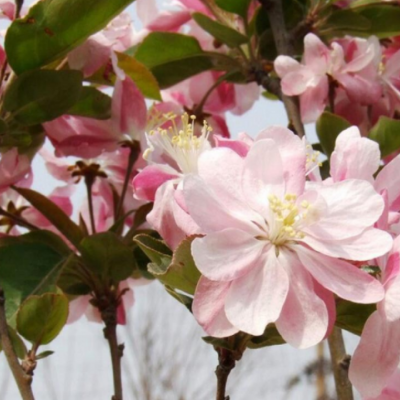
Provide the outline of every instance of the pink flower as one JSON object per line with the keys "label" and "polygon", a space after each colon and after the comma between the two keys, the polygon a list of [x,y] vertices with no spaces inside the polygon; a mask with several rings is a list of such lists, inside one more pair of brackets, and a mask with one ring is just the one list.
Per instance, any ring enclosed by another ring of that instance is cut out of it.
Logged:
{"label": "pink flower", "polygon": [[393,248],[387,258],[387,263],[381,263],[382,275],[381,280],[385,290],[385,297],[377,306],[377,310],[370,316],[365,325],[362,333],[360,343],[356,349],[351,361],[349,373],[349,377],[354,386],[359,390],[364,397],[374,398],[380,394],[387,384],[390,377],[397,369],[400,359],[400,350],[399,346],[400,338],[400,235],[394,241]]}
{"label": "pink flower", "polygon": [[207,124],[203,125],[201,136],[194,135],[195,125],[195,119],[189,120],[189,116],[185,114],[180,122],[171,116],[171,125],[152,132],[148,135],[148,148],[144,153],[144,158],[151,164],[146,167],[133,179],[134,194],[140,199],[154,201],[154,206],[152,211],[147,217],[148,222],[160,233],[169,246],[174,248],[188,235],[196,233],[198,227],[187,214],[181,194],[180,188],[183,177],[189,174],[197,173],[198,165],[198,160],[201,154],[209,150],[212,146],[208,140],[210,129]]}
{"label": "pink flower", "polygon": [[367,260],[384,254],[390,249],[392,242],[390,235],[372,227],[383,211],[383,201],[370,184],[360,180],[349,180],[325,187],[317,185],[305,190],[306,150],[299,138],[295,144],[291,132],[270,130],[263,139],[255,142],[244,159],[227,148],[216,148],[199,156],[198,174],[184,177],[183,191],[186,208],[205,236],[194,240],[191,250],[196,264],[203,275],[197,287],[193,307],[194,315],[210,335],[218,337],[228,336],[240,330],[255,335],[261,335],[268,323],[274,323],[286,341],[297,347],[307,347],[316,344],[327,335],[329,325],[334,316],[333,293],[345,299],[361,303],[372,303],[383,299],[383,289],[378,281],[345,260]]}
{"label": "pink flower", "polygon": [[363,397],[363,400],[398,400],[400,397],[400,371],[398,368],[395,373],[391,376],[387,383],[387,384],[380,394],[376,397],[372,398],[369,394],[367,397]]}
{"label": "pink flower", "polygon": [[29,178],[29,176],[31,173],[31,166],[29,158],[25,155],[20,155],[17,148],[13,148],[9,150],[1,155],[0,164],[0,193],[8,189],[11,185],[19,183]]}
{"label": "pink flower", "polygon": [[381,89],[378,78],[378,66],[380,59],[379,41],[374,36],[367,40],[361,39],[346,38],[338,42],[333,42],[329,48],[315,35],[311,33],[304,38],[304,54],[302,64],[287,56],[278,56],[274,64],[276,72],[282,79],[281,83],[283,93],[289,96],[300,96],[300,106],[303,123],[315,122],[324,110],[328,100],[329,88],[330,83],[328,77],[330,77],[345,90],[350,99],[361,104],[372,104],[379,100],[381,93]]}
{"label": "pink flower", "polygon": [[134,38],[131,18],[129,13],[122,13],[108,24],[105,29],[92,36],[81,45],[68,53],[68,63],[71,68],[81,70],[85,77],[92,75],[109,61],[113,51],[117,51],[122,52],[133,46],[134,42]]}
{"label": "pink flower", "polygon": [[91,158],[99,156],[102,152],[110,152],[115,151],[124,140],[135,140],[140,141],[144,139],[144,133],[146,126],[147,110],[144,97],[134,83],[131,78],[123,75],[116,82],[112,102],[112,115],[110,120],[98,120],[90,118],[65,115],[43,125],[49,138],[56,149],[57,156],[65,156],[72,155],[84,158]]}

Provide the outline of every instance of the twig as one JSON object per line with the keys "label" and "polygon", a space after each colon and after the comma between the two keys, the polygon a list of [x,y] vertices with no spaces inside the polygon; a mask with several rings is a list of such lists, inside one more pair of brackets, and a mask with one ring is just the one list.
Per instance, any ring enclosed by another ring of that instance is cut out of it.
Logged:
{"label": "twig", "polygon": [[329,348],[331,356],[332,363],[332,367],[334,375],[335,384],[337,395],[337,400],[353,400],[353,395],[352,386],[348,378],[349,356],[346,354],[344,342],[341,329],[334,327],[332,332],[328,339]]}
{"label": "twig", "polygon": [[116,206],[115,220],[118,220],[123,210],[123,205],[130,180],[132,172],[134,165],[138,158],[140,153],[140,144],[137,140],[132,142],[128,142],[124,144],[127,148],[128,146],[130,151],[129,155],[127,168],[124,181],[122,191],[118,203],[117,208]]}
{"label": "twig", "polygon": [[231,371],[235,366],[235,360],[234,356],[232,352],[228,350],[223,348],[218,349],[219,360],[219,364],[216,369],[215,373],[217,377],[217,389],[216,400],[230,400],[229,396],[226,396],[226,387],[228,378]]}
{"label": "twig", "polygon": [[9,335],[5,312],[5,299],[3,290],[0,287],[0,337],[3,350],[7,359],[8,364],[13,375],[17,385],[20,393],[23,400],[34,400],[33,393],[31,387],[32,377],[25,372],[20,364],[16,355]]}
{"label": "twig", "polygon": [[101,312],[103,321],[105,322],[104,335],[109,344],[111,358],[112,364],[113,375],[114,393],[111,400],[123,400],[122,380],[121,367],[121,359],[123,355],[124,345],[118,345],[117,336],[117,309],[116,305],[111,305],[107,309]]}
{"label": "twig", "polygon": [[[286,28],[281,0],[259,0],[259,1],[268,14],[269,19],[275,43],[279,54],[292,56],[294,53],[294,48],[291,40]],[[296,97],[290,97],[282,94],[282,98],[289,120],[291,129],[301,138],[305,135],[304,127],[302,123],[299,109],[298,100]]]}
{"label": "twig", "polygon": [[89,211],[90,221],[92,234],[96,234],[96,228],[94,215],[93,202],[92,188],[94,183],[95,178],[90,175],[86,175],[88,176],[85,176],[85,183],[87,190],[88,205]]}
{"label": "twig", "polygon": [[15,0],[15,7],[16,5],[15,12],[15,19],[16,19],[20,18],[20,14],[23,6],[24,0]]}

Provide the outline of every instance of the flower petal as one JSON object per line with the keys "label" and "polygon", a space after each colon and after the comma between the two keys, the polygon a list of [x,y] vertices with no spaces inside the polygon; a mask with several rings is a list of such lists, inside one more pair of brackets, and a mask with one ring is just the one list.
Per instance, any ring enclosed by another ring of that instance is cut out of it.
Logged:
{"label": "flower petal", "polygon": [[295,347],[300,348],[306,348],[314,345],[318,343],[325,337],[328,327],[328,313],[327,308],[323,300],[315,293],[315,289],[311,275],[306,271],[297,258],[287,253],[286,255],[290,263],[290,267],[287,270],[290,282],[288,294],[286,300],[279,318],[276,322],[276,326],[279,332],[286,341]]}
{"label": "flower petal", "polygon": [[314,278],[323,286],[344,299],[363,304],[375,303],[383,299],[384,295],[384,290],[380,282],[365,272],[359,269],[355,266],[342,260],[332,258],[315,252],[302,246],[297,246],[295,250],[301,262]]}
{"label": "flower petal", "polygon": [[225,298],[231,284],[227,282],[218,282],[212,281],[203,276],[202,276],[197,285],[192,307],[193,314],[198,322],[208,334],[214,337],[225,337],[230,336],[238,332],[238,329],[233,326],[228,320],[224,310]]}
{"label": "flower petal", "polygon": [[228,228],[218,232],[208,234],[204,237],[195,239],[192,244],[191,250],[196,264],[201,273],[209,279],[216,281],[231,281],[245,275],[250,269],[255,268],[265,246],[265,242],[255,239],[254,236],[241,230]]}
{"label": "flower petal", "polygon": [[254,266],[250,272],[240,278],[233,281],[226,298],[225,309],[228,319],[236,328],[253,335],[261,335],[264,331],[268,323],[276,321],[280,314],[288,292],[289,286],[289,280],[283,264],[288,263],[285,257],[276,257],[274,250],[271,250]]}

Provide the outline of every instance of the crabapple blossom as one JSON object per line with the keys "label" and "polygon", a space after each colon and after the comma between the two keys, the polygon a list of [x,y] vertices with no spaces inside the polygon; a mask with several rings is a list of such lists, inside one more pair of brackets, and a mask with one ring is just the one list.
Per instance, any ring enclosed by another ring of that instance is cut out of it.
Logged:
{"label": "crabapple blossom", "polygon": [[390,377],[396,370],[400,360],[400,349],[398,345],[400,341],[400,307],[399,303],[400,293],[400,237],[398,236],[394,241],[392,249],[388,256],[384,258],[386,262],[378,260],[382,272],[381,281],[385,290],[385,296],[383,300],[377,304],[377,310],[370,316],[365,325],[362,333],[360,342],[353,355],[349,371],[349,377],[352,383],[360,392],[365,397],[375,397],[379,395],[386,385]]}
{"label": "crabapple blossom", "polygon": [[199,156],[198,173],[186,176],[183,185],[184,203],[187,211],[205,236],[194,240],[192,246],[193,257],[202,275],[196,291],[193,307],[194,315],[210,335],[220,337],[228,336],[240,330],[255,335],[261,335],[268,323],[275,323],[278,330],[286,341],[297,347],[306,347],[316,344],[327,335],[329,325],[334,316],[333,293],[352,302],[372,303],[383,299],[383,288],[378,281],[345,260],[367,260],[384,254],[390,249],[392,242],[390,235],[373,227],[383,211],[384,202],[368,182],[352,179],[327,186],[319,185],[305,186],[307,157],[305,145],[289,131],[280,131],[279,140],[274,140],[276,136],[272,130],[253,144],[244,159],[228,148],[215,148]]}
{"label": "crabapple blossom", "polygon": [[171,115],[171,125],[167,128],[162,128],[151,132],[147,135],[149,148],[144,152],[144,158],[148,160],[150,165],[144,168],[133,180],[133,185],[136,196],[140,199],[154,201],[154,206],[152,212],[147,217],[148,222],[155,228],[172,248],[176,248],[183,238],[198,231],[198,227],[184,210],[180,194],[182,178],[189,174],[197,173],[198,165],[198,160],[201,154],[207,151],[212,147],[208,139],[211,129],[205,122],[200,136],[194,135],[195,123],[195,117],[190,117],[186,114],[183,115],[179,124],[175,120],[175,116]]}

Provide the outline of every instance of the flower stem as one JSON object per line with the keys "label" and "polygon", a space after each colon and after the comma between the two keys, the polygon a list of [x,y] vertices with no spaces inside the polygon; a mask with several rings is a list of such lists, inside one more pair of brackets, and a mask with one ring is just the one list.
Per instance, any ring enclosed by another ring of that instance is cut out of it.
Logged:
{"label": "flower stem", "polygon": [[130,151],[129,155],[127,168],[123,185],[122,191],[117,204],[115,216],[115,220],[117,221],[121,214],[123,210],[123,206],[127,190],[130,180],[132,172],[134,165],[138,158],[140,153],[140,144],[138,141],[129,142],[129,147]]}
{"label": "flower stem", "polygon": [[10,220],[14,221],[15,224],[26,228],[30,230],[36,230],[40,229],[36,226],[30,223],[23,218],[7,211],[3,209],[0,206],[0,215],[4,216]]}
{"label": "flower stem", "polygon": [[31,387],[32,377],[25,372],[20,364],[16,355],[9,335],[5,312],[5,299],[3,290],[0,287],[0,341],[6,357],[9,366],[19,390],[22,400],[35,400],[33,394]]}
{"label": "flower stem", "polygon": [[332,367],[334,375],[335,384],[337,395],[337,400],[353,400],[353,395],[352,386],[348,378],[349,357],[346,353],[345,348],[343,337],[341,329],[334,327],[332,332],[328,339],[328,343],[331,356],[332,363]]}
{"label": "flower stem", "polygon": [[[259,0],[268,15],[270,24],[277,50],[279,55],[287,55],[292,56],[295,52],[292,42],[286,28],[283,11],[282,0]],[[282,94],[282,98],[289,120],[289,126],[299,137],[303,137],[306,134],[301,119],[297,97],[290,97]]]}
{"label": "flower stem", "polygon": [[216,400],[230,400],[229,396],[226,396],[226,387],[229,375],[231,371],[235,366],[236,361],[232,352],[226,349],[222,348],[218,348],[217,350],[219,358],[219,364],[216,369],[215,373],[217,377],[217,389]]}
{"label": "flower stem", "polygon": [[87,190],[88,204],[90,220],[92,234],[95,234],[96,232],[95,222],[94,215],[93,203],[92,188],[94,183],[94,179],[90,176],[86,176],[85,178],[85,182]]}

